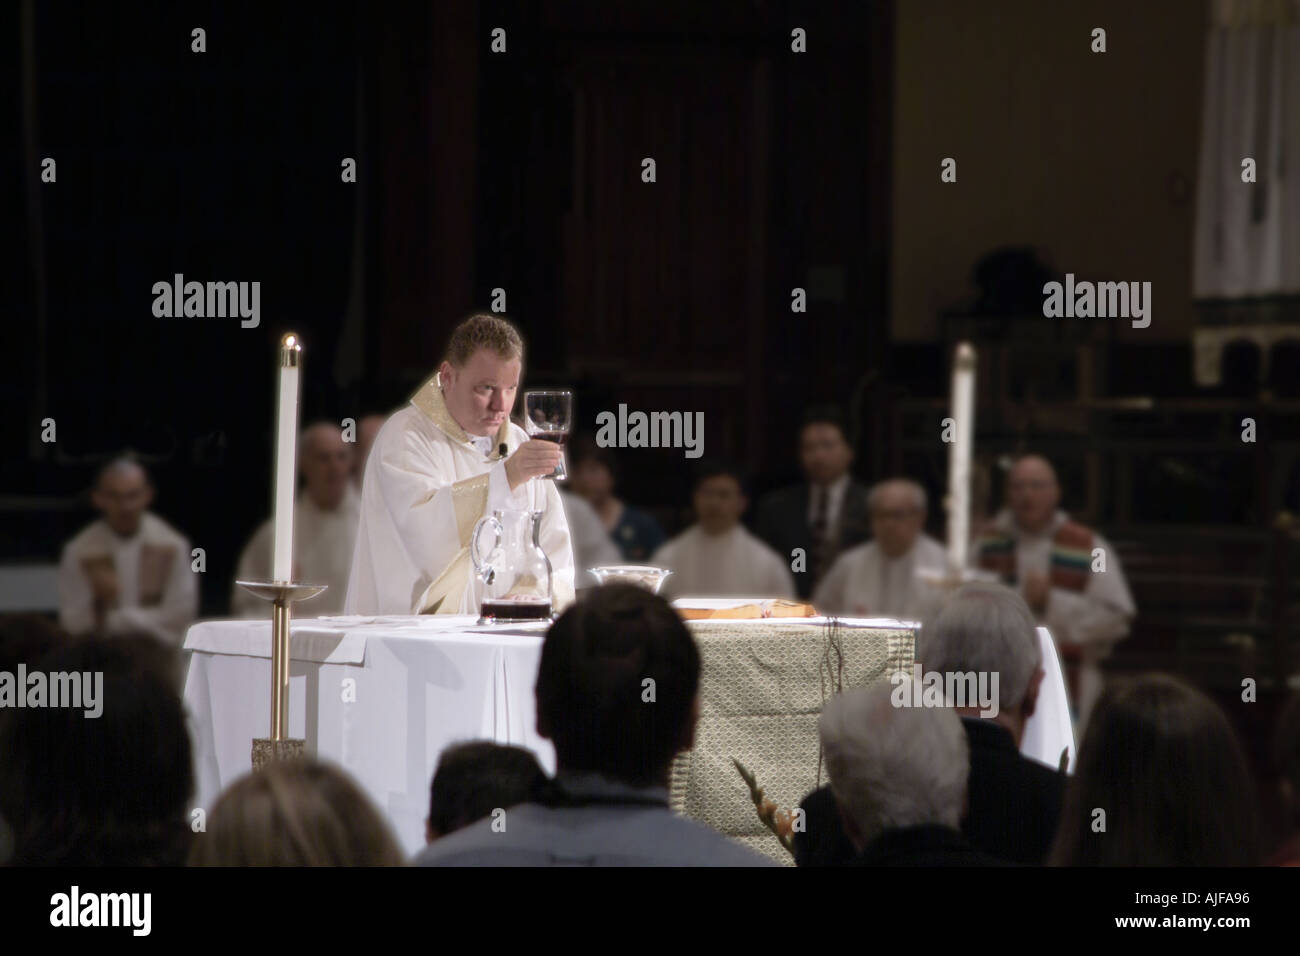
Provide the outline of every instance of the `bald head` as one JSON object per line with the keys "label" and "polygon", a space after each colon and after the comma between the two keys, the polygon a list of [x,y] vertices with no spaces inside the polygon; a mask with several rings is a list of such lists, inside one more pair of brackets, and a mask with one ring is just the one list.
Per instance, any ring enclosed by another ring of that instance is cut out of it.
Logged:
{"label": "bald head", "polygon": [[1007,494],[1008,506],[1017,524],[1022,530],[1032,533],[1042,533],[1051,522],[1060,503],[1060,489],[1054,469],[1046,459],[1036,455],[1026,455],[1015,462],[1008,475]]}
{"label": "bald head", "polygon": [[299,466],[304,478],[306,494],[316,506],[324,510],[332,510],[338,507],[344,497],[351,472],[353,453],[351,446],[343,440],[341,428],[330,422],[318,422],[304,430],[300,439]]}
{"label": "bald head", "polygon": [[152,502],[153,490],[147,472],[139,463],[128,457],[120,457],[108,463],[99,473],[91,496],[93,505],[102,513],[106,522],[114,533],[122,537],[132,537],[138,532],[143,515]]}
{"label": "bald head", "polygon": [[897,558],[909,553],[924,525],[926,509],[926,496],[923,488],[915,482],[902,478],[883,481],[873,487],[868,496],[868,506],[873,534],[876,544],[887,557]]}

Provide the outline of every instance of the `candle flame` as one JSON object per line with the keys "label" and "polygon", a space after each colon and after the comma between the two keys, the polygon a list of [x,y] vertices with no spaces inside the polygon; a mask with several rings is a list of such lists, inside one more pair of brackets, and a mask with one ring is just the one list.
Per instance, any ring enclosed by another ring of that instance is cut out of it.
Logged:
{"label": "candle flame", "polygon": [[290,349],[296,349],[300,348],[298,340],[294,333],[287,333],[282,340],[282,347]]}

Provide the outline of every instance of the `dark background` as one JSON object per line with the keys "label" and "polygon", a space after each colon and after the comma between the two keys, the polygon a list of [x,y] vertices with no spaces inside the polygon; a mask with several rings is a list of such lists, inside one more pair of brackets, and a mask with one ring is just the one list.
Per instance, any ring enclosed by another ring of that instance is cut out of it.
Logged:
{"label": "dark background", "polygon": [[[1282,349],[1266,374],[1249,350],[1226,355],[1221,387],[1195,385],[1191,341],[1198,326],[1228,320],[1298,321],[1296,300],[1210,304],[1192,299],[1190,263],[1207,5],[1183,0],[844,2],[445,2],[377,7],[366,4],[16,4],[4,10],[7,140],[3,342],[0,562],[53,563],[66,539],[91,518],[85,491],[98,464],[128,446],[148,459],[160,493],[154,508],[207,552],[203,613],[224,614],[238,549],[269,511],[275,343],[290,328],[305,339],[304,423],[392,410],[434,369],[451,326],[501,288],[528,344],[526,383],[574,387],[580,427],[617,408],[705,412],[705,453],[739,458],[761,492],[797,478],[796,429],[806,406],[831,401],[846,410],[860,480],[908,473],[931,490],[931,531],[941,534],[946,447],[939,441],[953,344],[966,337],[979,347],[978,510],[996,508],[1006,455],[1037,449],[1057,463],[1067,509],[1102,530],[1119,549],[1140,610],[1132,636],[1115,651],[1113,669],[1156,667],[1185,675],[1230,701],[1246,672],[1280,695],[1294,666],[1297,544],[1285,514],[1300,508],[1300,362]],[[1154,282],[1156,318],[1148,331],[1110,320],[1042,320],[1039,270]],[[261,281],[261,327],[243,330],[237,319],[153,318],[151,286],[178,273],[197,281]],[[679,450],[623,451],[623,495],[677,530],[688,520],[689,463]],[[1241,719],[1258,753],[1271,712],[1261,707]],[[1087,36],[1099,22],[1110,31],[1106,56],[1090,55]],[[939,182],[938,160],[959,156],[958,186]],[[43,157],[57,159],[58,183],[39,182]],[[1258,420],[1258,442],[1239,440],[1243,416]],[[489,52],[493,27],[506,28],[507,53]],[[793,27],[807,30],[808,53],[790,52]],[[808,290],[807,313],[791,314],[794,286]],[[644,156],[657,159],[657,183],[640,182]],[[340,181],[343,158],[357,159],[357,183]],[[206,29],[206,53],[191,53],[192,28]],[[44,418],[56,419],[58,442],[40,442]]]}

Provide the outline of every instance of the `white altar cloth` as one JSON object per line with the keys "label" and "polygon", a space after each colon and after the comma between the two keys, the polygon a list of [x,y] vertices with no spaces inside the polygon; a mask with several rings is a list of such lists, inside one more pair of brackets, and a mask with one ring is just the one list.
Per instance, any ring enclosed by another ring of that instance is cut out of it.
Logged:
{"label": "white altar cloth", "polygon": [[[290,736],[305,738],[309,752],[346,768],[390,820],[406,852],[414,853],[423,845],[430,779],[439,754],[447,745],[460,740],[489,739],[533,749],[547,773],[554,771],[554,747],[536,734],[533,690],[545,627],[537,623],[478,628],[473,615],[436,615],[416,617],[340,617],[294,620],[291,627]],[[210,811],[221,790],[250,769],[252,738],[268,736],[270,704],[270,620],[208,620],[191,626],[184,646],[191,653],[184,693],[194,745],[196,788],[194,806]],[[1053,641],[1041,628],[1046,675],[1037,711],[1027,726],[1021,751],[1055,768],[1063,748],[1069,750],[1073,767],[1074,744],[1063,680]],[[821,645],[825,619],[767,619],[761,624],[787,626]],[[899,628],[898,621],[844,621],[851,628]],[[718,630],[711,622],[692,622],[697,641]]]}

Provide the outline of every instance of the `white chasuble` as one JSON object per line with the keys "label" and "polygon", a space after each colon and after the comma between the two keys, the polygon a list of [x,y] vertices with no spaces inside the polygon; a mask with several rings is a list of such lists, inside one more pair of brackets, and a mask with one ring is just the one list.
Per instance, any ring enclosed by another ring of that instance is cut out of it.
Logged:
{"label": "white chasuble", "polygon": [[552,566],[553,609],[559,611],[574,600],[574,560],[567,523],[554,480],[530,479],[512,493],[505,472],[505,459],[529,437],[508,419],[492,440],[470,437],[453,419],[445,405],[436,374],[414,394],[409,405],[390,416],[376,436],[363,476],[361,510],[344,614],[395,615],[430,613],[478,613],[484,585],[472,567],[468,545],[476,522],[496,509],[543,511],[540,542]]}
{"label": "white chasuble", "polygon": [[675,572],[665,580],[659,592],[670,600],[685,597],[746,597],[795,599],[795,585],[789,568],[778,554],[739,524],[720,535],[708,534],[697,524],[661,546],[651,559],[651,564],[669,569]]}
{"label": "white chasuble", "polygon": [[[304,491],[299,490],[295,507],[293,553],[293,580],[305,584],[327,585],[325,591],[295,606],[295,616],[302,618],[342,614],[349,580],[349,571],[354,552],[361,497],[349,481],[340,504],[330,511],[317,506]],[[241,554],[235,580],[270,581],[272,576],[274,531],[273,520],[268,520],[258,528]],[[270,604],[235,584],[232,595],[232,614],[239,616],[266,618]]]}
{"label": "white chasuble", "polygon": [[941,544],[924,534],[919,534],[908,552],[896,558],[887,557],[874,541],[857,546],[840,555],[814,592],[812,603],[820,613],[854,617],[889,617],[907,621],[921,621],[940,605],[943,595],[938,588],[926,582],[921,572],[926,571],[943,574],[947,567],[947,551]]}
{"label": "white chasuble", "polygon": [[[94,522],[69,541],[63,551],[58,576],[60,625],[71,634],[78,635],[100,630],[109,635],[144,631],[174,646],[182,645],[187,628],[198,615],[199,592],[189,540],[152,512],[143,513],[137,534],[127,539],[117,535],[103,519]],[[117,583],[117,597],[97,613],[92,580],[97,571],[111,574]]]}

